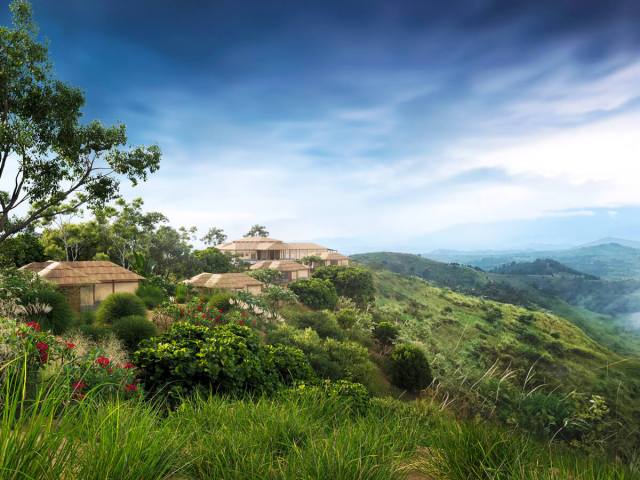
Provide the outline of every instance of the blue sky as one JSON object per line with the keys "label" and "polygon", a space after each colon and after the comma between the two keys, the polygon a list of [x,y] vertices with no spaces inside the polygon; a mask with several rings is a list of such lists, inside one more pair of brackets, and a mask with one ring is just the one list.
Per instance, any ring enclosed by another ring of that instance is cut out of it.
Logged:
{"label": "blue sky", "polygon": [[285,1],[55,0],[33,0],[35,16],[48,40],[57,75],[87,92],[86,118],[126,122],[132,143],[158,143],[164,152],[162,168],[144,186],[123,189],[126,197],[144,196],[147,208],[164,211],[174,225],[220,226],[232,237],[242,235],[252,223],[267,224],[273,236],[284,239],[321,241],[349,252],[383,248],[423,251],[433,248],[508,248],[533,245],[579,243],[614,234],[639,239],[640,173],[640,2],[590,1]]}

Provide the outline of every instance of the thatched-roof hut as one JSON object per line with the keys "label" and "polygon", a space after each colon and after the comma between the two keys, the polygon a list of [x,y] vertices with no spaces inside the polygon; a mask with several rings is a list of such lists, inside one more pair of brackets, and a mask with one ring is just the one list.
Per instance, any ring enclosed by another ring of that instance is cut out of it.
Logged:
{"label": "thatched-roof hut", "polygon": [[322,260],[325,266],[332,265],[338,265],[345,266],[349,264],[349,258],[337,252],[331,251],[329,252],[325,252],[318,255]]}
{"label": "thatched-roof hut", "polygon": [[77,311],[94,306],[112,293],[121,292],[135,292],[140,281],[143,277],[109,261],[80,261],[74,262],[58,261],[50,261],[46,262],[36,262],[25,265],[20,269],[34,272],[42,278],[55,284],[65,293],[70,304]]}
{"label": "thatched-roof hut", "polygon": [[258,294],[262,291],[263,283],[243,273],[228,273],[216,274],[203,272],[183,282],[197,289],[209,292],[217,289],[235,291],[246,291],[254,294]]}
{"label": "thatched-roof hut", "polygon": [[310,278],[310,268],[307,266],[297,262],[289,260],[277,260],[275,261],[261,261],[257,262],[250,267],[251,270],[268,269],[276,270],[282,273],[282,281],[286,283],[300,279]]}

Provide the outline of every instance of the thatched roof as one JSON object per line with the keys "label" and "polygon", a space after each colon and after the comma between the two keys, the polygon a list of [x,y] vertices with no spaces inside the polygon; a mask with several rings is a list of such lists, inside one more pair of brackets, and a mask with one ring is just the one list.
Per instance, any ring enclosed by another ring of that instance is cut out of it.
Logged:
{"label": "thatched roof", "polygon": [[243,273],[230,273],[216,274],[203,272],[183,282],[195,287],[215,289],[215,288],[226,289],[242,289],[254,286],[262,286],[263,283]]}
{"label": "thatched roof", "polygon": [[217,247],[219,250],[226,251],[235,251],[258,250],[285,250],[286,246],[282,241],[266,237],[244,237],[244,238],[223,244]]}
{"label": "thatched roof", "polygon": [[35,262],[21,267],[21,269],[31,271],[39,275],[39,276],[60,286],[87,285],[102,283],[136,282],[144,278],[141,276],[109,261],[88,261],[68,262],[64,261],[58,262],[49,261],[47,262]]}
{"label": "thatched roof", "polygon": [[348,257],[341,254],[337,252],[331,251],[329,252],[325,252],[320,254],[319,257],[323,260],[327,261],[336,260],[348,260]]}
{"label": "thatched roof", "polygon": [[309,270],[309,267],[294,261],[288,260],[278,260],[274,261],[259,261],[254,264],[250,267],[251,270],[266,269],[273,269],[281,272],[285,272],[300,271]]}
{"label": "thatched roof", "polygon": [[292,242],[292,243],[286,243],[287,249],[294,250],[331,250],[323,246],[316,243],[306,242]]}

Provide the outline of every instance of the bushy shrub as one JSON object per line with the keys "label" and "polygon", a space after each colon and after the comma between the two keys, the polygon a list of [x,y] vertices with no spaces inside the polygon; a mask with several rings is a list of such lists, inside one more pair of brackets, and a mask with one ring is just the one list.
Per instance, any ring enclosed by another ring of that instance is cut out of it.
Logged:
{"label": "bushy shrub", "polygon": [[27,308],[31,313],[27,315],[30,320],[39,322],[42,328],[50,331],[57,335],[64,333],[77,323],[77,318],[76,314],[70,307],[64,294],[52,288],[33,292],[33,295],[28,295],[28,299],[26,305],[33,307],[37,307],[37,305],[48,306],[47,311],[40,311],[36,308]]}
{"label": "bushy shrub", "polygon": [[112,332],[110,327],[105,325],[95,324],[84,324],[77,326],[80,333],[88,338],[93,341],[99,341],[107,338]]}
{"label": "bushy shrub", "polygon": [[298,280],[290,284],[289,287],[297,296],[300,301],[305,305],[314,309],[334,309],[338,300],[338,296],[335,287],[330,281],[315,278],[309,279]]}
{"label": "bushy shrub", "polygon": [[413,392],[419,391],[430,385],[433,379],[429,363],[422,349],[414,345],[407,344],[397,346],[389,358],[389,367],[392,383],[398,387]]}
{"label": "bushy shrub", "polygon": [[257,280],[266,284],[274,284],[281,283],[283,279],[283,274],[279,271],[274,269],[270,269],[262,269],[252,270],[246,273]]}
{"label": "bushy shrub", "polygon": [[[165,391],[170,395],[182,395],[201,389],[230,394],[241,394],[247,392],[272,392],[282,385],[285,377],[281,369],[292,367],[288,372],[292,375],[297,375],[301,370],[297,363],[279,362],[273,357],[279,350],[265,347],[260,342],[256,333],[247,327],[231,324],[211,328],[180,322],[175,324],[165,334],[143,342],[134,355],[135,363],[140,369],[145,388],[153,392]],[[291,360],[295,355],[289,350],[286,357]]]}
{"label": "bushy shrub", "polygon": [[223,291],[214,293],[209,299],[208,304],[209,307],[217,309],[223,313],[227,312],[231,309],[232,305],[232,301],[235,297],[234,293]]}
{"label": "bushy shrub", "polygon": [[269,308],[276,308],[286,304],[291,304],[298,301],[296,294],[290,290],[277,285],[267,285],[263,290],[260,296],[261,298]]}
{"label": "bushy shrub", "polygon": [[375,290],[372,273],[361,266],[327,266],[318,268],[313,272],[313,278],[327,280],[333,284],[338,294],[353,299],[358,305],[362,306],[372,302],[375,294]]}
{"label": "bushy shrub", "polygon": [[361,415],[367,413],[371,405],[370,395],[367,389],[364,385],[344,380],[333,381],[329,380],[325,380],[315,383],[303,383],[287,393],[315,405],[323,405],[324,408],[331,407],[338,408],[342,415],[345,411],[352,414]]}
{"label": "bushy shrub", "polygon": [[137,296],[131,293],[123,293],[115,293],[110,295],[102,301],[96,312],[96,319],[103,324],[111,324],[117,319],[133,315],[142,316],[146,316],[146,308],[142,300]]}
{"label": "bushy shrub", "polygon": [[291,384],[295,381],[305,380],[310,380],[315,376],[309,363],[304,354],[300,349],[284,345],[266,345],[265,347],[269,353],[268,356],[271,360],[276,373],[283,384]]}
{"label": "bushy shrub", "polygon": [[136,295],[141,298],[145,305],[148,309],[152,309],[164,302],[167,298],[165,291],[160,287],[152,284],[142,283],[136,291]]}
{"label": "bushy shrub", "polygon": [[286,317],[290,324],[300,329],[311,328],[318,333],[321,338],[325,338],[329,337],[339,339],[344,338],[344,333],[339,326],[335,316],[331,312],[325,311],[311,311],[307,312],[298,312],[290,314]]}
{"label": "bushy shrub", "polygon": [[136,349],[141,341],[147,339],[151,338],[157,334],[157,329],[155,325],[144,316],[140,316],[132,315],[115,320],[112,329],[116,336],[122,341],[126,348],[132,351]]}
{"label": "bushy shrub", "polygon": [[190,290],[188,286],[182,283],[181,283],[176,286],[174,298],[177,303],[183,303],[187,302],[190,296]]}
{"label": "bushy shrub", "polygon": [[394,323],[384,321],[377,324],[373,329],[373,335],[376,340],[381,346],[386,347],[391,346],[399,336],[399,329]]}

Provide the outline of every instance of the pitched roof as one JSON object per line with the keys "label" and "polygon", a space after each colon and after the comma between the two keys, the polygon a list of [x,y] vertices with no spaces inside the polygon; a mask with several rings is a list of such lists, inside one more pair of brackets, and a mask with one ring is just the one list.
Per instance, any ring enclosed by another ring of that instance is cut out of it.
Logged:
{"label": "pitched roof", "polygon": [[34,262],[20,268],[26,270],[36,273],[41,277],[47,280],[62,286],[79,285],[87,285],[100,283],[123,282],[136,282],[144,278],[139,275],[109,261],[86,261],[68,262],[64,261],[58,262],[48,261],[50,262]]}
{"label": "pitched roof", "polygon": [[326,247],[316,243],[308,242],[294,242],[290,243],[286,243],[287,248],[293,250],[331,250]]}
{"label": "pitched roof", "polygon": [[286,249],[286,245],[280,240],[264,237],[244,237],[244,238],[223,244],[217,247],[219,250],[226,251],[257,250],[282,250]]}
{"label": "pitched roof", "polygon": [[319,257],[323,260],[348,260],[348,257],[334,251],[330,251],[328,252],[324,252],[319,255]]}
{"label": "pitched roof", "polygon": [[243,273],[230,273],[216,274],[203,272],[183,282],[196,287],[206,288],[237,289],[253,286],[262,286],[263,283]]}
{"label": "pitched roof", "polygon": [[250,267],[251,270],[266,269],[273,269],[282,272],[309,270],[309,267],[294,261],[288,260],[278,260],[274,261],[259,261],[254,264]]}

